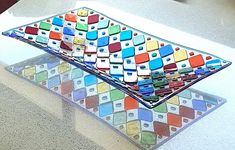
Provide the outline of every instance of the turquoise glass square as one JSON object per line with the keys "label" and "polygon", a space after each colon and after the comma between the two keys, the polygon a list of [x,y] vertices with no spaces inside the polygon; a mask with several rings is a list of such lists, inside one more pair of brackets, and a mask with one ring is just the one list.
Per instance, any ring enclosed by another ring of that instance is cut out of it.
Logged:
{"label": "turquoise glass square", "polygon": [[120,41],[130,40],[132,37],[132,31],[130,30],[126,30],[128,31],[124,31],[120,33]]}
{"label": "turquoise glass square", "polygon": [[141,44],[145,43],[144,35],[138,35],[140,36],[133,37],[132,41],[133,39],[133,43],[136,47],[137,46]]}
{"label": "turquoise glass square", "polygon": [[109,20],[101,20],[103,21],[99,21],[98,25],[98,29],[102,29],[107,28],[109,24]]}

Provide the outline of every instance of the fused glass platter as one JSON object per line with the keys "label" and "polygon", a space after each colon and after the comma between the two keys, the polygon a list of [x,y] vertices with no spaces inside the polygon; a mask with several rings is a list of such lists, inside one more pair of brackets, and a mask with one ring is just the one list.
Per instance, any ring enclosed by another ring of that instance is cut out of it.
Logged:
{"label": "fused glass platter", "polygon": [[3,32],[4,35],[23,41],[46,51],[57,56],[78,67],[96,76],[124,92],[147,107],[152,108],[160,104],[197,82],[215,73],[231,64],[232,63],[213,55],[197,50],[171,42],[135,29],[117,21],[92,9],[83,7],[72,11],[47,18],[43,20],[19,27]]}
{"label": "fused glass platter", "polygon": [[225,103],[225,99],[192,89],[187,89],[169,99],[158,106],[151,109],[146,108],[143,104],[139,103],[134,99],[128,95],[103,81],[94,75],[88,73],[55,56],[49,54],[45,54],[37,57],[20,62],[7,67],[6,69],[12,73],[56,94],[62,97],[63,99],[73,103],[80,108],[84,109],[89,113],[94,115],[107,124],[116,131],[138,146],[143,149],[153,149],[161,145],[170,139],[178,133],[196,121]]}

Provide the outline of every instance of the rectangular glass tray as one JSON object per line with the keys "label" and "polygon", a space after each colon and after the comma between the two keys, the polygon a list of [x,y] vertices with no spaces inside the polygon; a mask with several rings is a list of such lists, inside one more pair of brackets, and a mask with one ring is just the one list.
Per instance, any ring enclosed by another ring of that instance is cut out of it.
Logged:
{"label": "rectangular glass tray", "polygon": [[63,59],[90,73],[95,75],[106,82],[123,91],[149,108],[152,108],[164,102],[178,93],[199,81],[221,70],[232,63],[213,55],[168,41],[136,29],[119,22],[103,14],[89,8],[84,7],[70,11],[29,24],[3,32],[4,35],[23,41],[46,51]]}

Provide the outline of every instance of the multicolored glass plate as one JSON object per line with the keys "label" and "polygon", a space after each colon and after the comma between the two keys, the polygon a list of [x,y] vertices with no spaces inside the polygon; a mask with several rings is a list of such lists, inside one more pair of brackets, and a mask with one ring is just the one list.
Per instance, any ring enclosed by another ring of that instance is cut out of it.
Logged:
{"label": "multicolored glass plate", "polygon": [[9,66],[6,69],[20,77],[21,77],[62,97],[63,99],[73,103],[80,107],[84,108],[88,112],[99,118],[113,128],[118,132],[141,148],[144,149],[153,149],[159,146],[196,121],[223,104],[226,101],[222,98],[191,89],[187,89],[158,106],[151,109],[146,108],[143,104],[139,103],[134,99],[123,92],[117,89],[98,78],[94,75],[88,73],[52,55],[46,54]]}
{"label": "multicolored glass plate", "polygon": [[195,83],[230,65],[231,63],[216,56],[200,51],[174,43],[140,31],[119,22],[89,8],[81,8],[71,11],[36,22],[7,31],[2,34],[28,43],[66,60],[67,61],[88,72],[95,75],[117,88],[123,91],[149,108],[155,107]]}

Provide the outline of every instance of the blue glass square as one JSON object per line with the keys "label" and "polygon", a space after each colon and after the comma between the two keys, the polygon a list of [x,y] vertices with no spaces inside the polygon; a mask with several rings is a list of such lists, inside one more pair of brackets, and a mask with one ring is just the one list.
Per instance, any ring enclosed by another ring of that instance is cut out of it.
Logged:
{"label": "blue glass square", "polygon": [[124,58],[131,57],[135,55],[135,51],[134,47],[130,47],[128,48],[122,49],[122,57]]}
{"label": "blue glass square", "polygon": [[137,84],[139,85],[137,86],[139,86],[145,85],[152,84],[152,79],[142,79],[144,80],[139,80]]}
{"label": "blue glass square", "polygon": [[165,57],[171,54],[173,54],[174,51],[171,45],[167,45],[165,46],[160,48],[159,51],[161,57]]}
{"label": "blue glass square", "polygon": [[109,24],[109,20],[101,20],[103,21],[99,21],[98,25],[98,29],[102,29],[107,28]]}
{"label": "blue glass square", "polygon": [[198,69],[194,71],[196,75],[202,75],[206,74],[210,72],[209,69],[205,68],[201,68],[199,69]]}
{"label": "blue glass square", "polygon": [[59,86],[61,81],[60,80],[60,76],[58,75],[56,76],[55,76],[51,78],[48,79],[48,87],[49,89]]}
{"label": "blue glass square", "polygon": [[148,96],[148,95],[153,93],[154,91],[154,87],[153,89],[152,85],[146,85],[144,86],[139,86],[139,92],[144,95]]}
{"label": "blue glass square", "polygon": [[102,37],[98,39],[97,43],[98,47],[100,47],[105,46],[109,44],[109,36],[104,36],[106,37]]}
{"label": "blue glass square", "polygon": [[86,75],[84,78],[85,82],[85,86],[88,86],[93,85],[97,83],[97,79],[95,75]]}
{"label": "blue glass square", "polygon": [[213,60],[207,61],[206,63],[206,67],[214,69],[217,69],[221,67],[221,60],[219,59],[215,59]]}
{"label": "blue glass square", "polygon": [[58,26],[63,27],[64,20],[60,18],[56,17],[55,16],[52,22],[53,25],[57,25]]}
{"label": "blue glass square", "polygon": [[194,109],[200,111],[206,111],[207,109],[205,101],[201,100],[192,99],[194,100],[192,100],[193,108]]}
{"label": "blue glass square", "polygon": [[81,100],[85,99],[86,97],[86,89],[84,88],[80,88],[82,89],[79,89],[75,91],[73,91],[73,99],[75,102]]}
{"label": "blue glass square", "polygon": [[163,64],[163,63],[161,58],[156,58],[158,59],[154,59],[150,61],[149,62],[149,66],[151,70],[155,70],[161,68],[162,68]]}
{"label": "blue glass square", "polygon": [[120,33],[120,41],[130,40],[132,37],[132,31],[130,30],[126,30],[128,31],[124,31]]}
{"label": "blue glass square", "polygon": [[138,35],[140,36],[133,37],[132,41],[133,41],[134,46],[137,46],[141,44],[145,43],[144,35]]}
{"label": "blue glass square", "polygon": [[100,105],[99,108],[99,116],[102,117],[109,115],[113,113],[113,107],[112,102],[108,102],[110,103],[105,103]]}
{"label": "blue glass square", "polygon": [[64,27],[63,32],[63,34],[73,36],[75,35],[75,29],[67,27]]}
{"label": "blue glass square", "polygon": [[13,69],[13,72],[18,73],[23,70],[23,67],[19,67],[15,66]]}
{"label": "blue glass square", "polygon": [[86,37],[88,40],[96,40],[97,38],[97,31],[89,31],[91,32],[87,32]]}
{"label": "blue glass square", "polygon": [[154,121],[153,120],[152,112],[146,109],[140,108],[138,110],[138,119],[150,122]]}
{"label": "blue glass square", "polygon": [[[60,60],[59,59],[55,59],[57,60],[53,62],[48,62],[47,65],[48,69],[51,69],[59,65],[60,64]],[[49,59],[49,61],[50,61],[50,60]]]}

